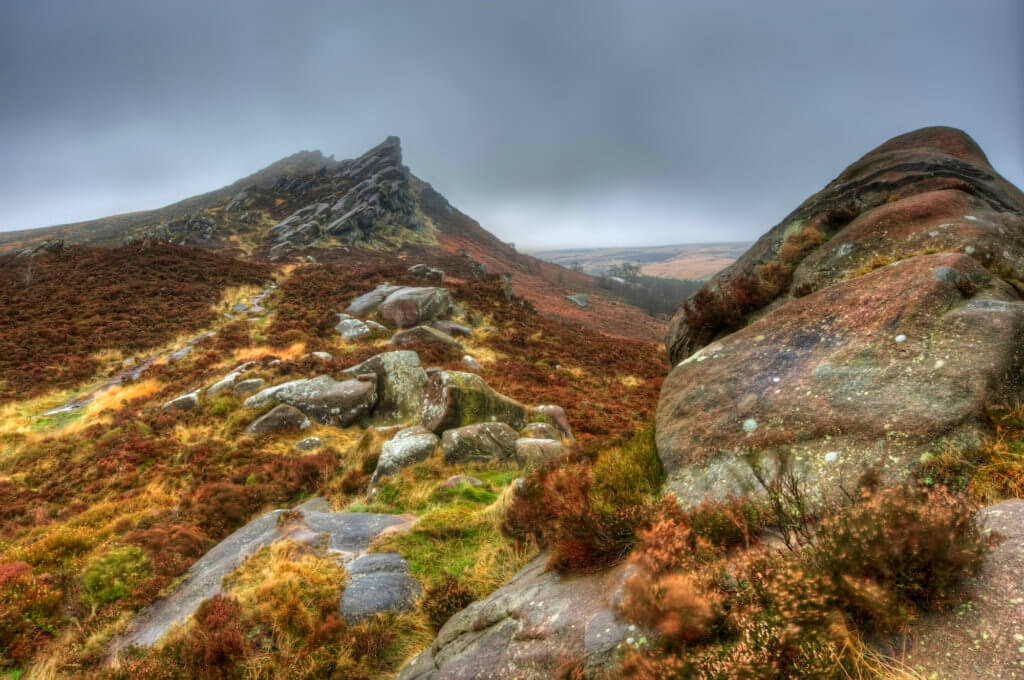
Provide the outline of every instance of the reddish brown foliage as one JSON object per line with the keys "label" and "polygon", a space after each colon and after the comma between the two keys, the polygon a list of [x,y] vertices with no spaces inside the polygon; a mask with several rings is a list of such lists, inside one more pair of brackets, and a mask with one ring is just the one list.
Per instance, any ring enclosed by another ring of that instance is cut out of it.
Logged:
{"label": "reddish brown foliage", "polygon": [[438,630],[455,614],[471,604],[476,598],[470,589],[449,574],[445,574],[442,581],[426,590],[423,601],[422,608],[434,630]]}
{"label": "reddish brown foliage", "polygon": [[244,635],[245,627],[241,607],[236,599],[217,595],[200,604],[194,615],[195,624],[185,642],[182,658],[198,678],[223,678],[230,677],[232,669],[250,653],[250,645]]}
{"label": "reddish brown foliage", "polygon": [[4,660],[10,660],[17,664],[22,663],[31,658],[37,647],[51,636],[51,632],[57,628],[62,593],[54,587],[52,578],[34,574],[30,566],[24,562],[0,563],[0,669],[4,668]]}
{"label": "reddish brown foliage", "polygon": [[158,243],[146,243],[111,249],[72,247],[59,256],[47,255],[34,258],[31,279],[25,277],[29,258],[17,259],[10,256],[0,259],[0,352],[0,400],[34,395],[53,388],[69,387],[92,375],[97,368],[90,355],[102,349],[144,350],[211,323],[215,314],[210,308],[226,287],[262,283],[270,272],[267,266],[219,257],[208,252]]}

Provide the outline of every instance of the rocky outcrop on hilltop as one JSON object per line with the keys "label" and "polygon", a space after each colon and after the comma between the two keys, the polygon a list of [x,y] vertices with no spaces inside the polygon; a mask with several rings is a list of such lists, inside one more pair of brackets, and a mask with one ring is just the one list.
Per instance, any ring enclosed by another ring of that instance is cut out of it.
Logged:
{"label": "rocky outcrop on hilltop", "polygon": [[664,385],[657,414],[658,450],[669,477],[668,488],[689,504],[750,488],[751,457],[770,469],[785,459],[824,494],[851,483],[871,466],[892,482],[912,474],[921,457],[947,443],[968,445],[980,436],[985,408],[1021,396],[1024,325],[1024,195],[994,172],[978,146],[964,133],[946,128],[928,128],[895,138],[866,155],[759,240],[751,250],[691,298],[678,310],[666,339],[673,367]]}

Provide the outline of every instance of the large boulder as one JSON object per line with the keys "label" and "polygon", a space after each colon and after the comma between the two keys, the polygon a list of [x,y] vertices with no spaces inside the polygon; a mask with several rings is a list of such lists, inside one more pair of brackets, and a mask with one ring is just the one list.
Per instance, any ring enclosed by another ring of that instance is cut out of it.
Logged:
{"label": "large boulder", "polygon": [[515,456],[518,463],[524,467],[538,467],[550,461],[559,459],[565,456],[569,450],[560,439],[524,437],[515,440]]}
{"label": "large boulder", "polygon": [[439,371],[430,375],[425,387],[422,409],[422,425],[435,432],[480,422],[502,422],[512,426],[516,430],[522,429],[527,419],[527,408],[520,403],[495,391],[479,375],[458,371]]}
{"label": "large boulder", "polygon": [[278,402],[293,406],[318,423],[347,427],[369,413],[377,402],[376,382],[371,379],[353,379],[338,381],[325,374],[316,378],[295,380],[266,389],[248,398],[244,403],[247,408],[259,408],[269,403]]}
{"label": "large boulder", "polygon": [[567,416],[563,408],[557,405],[548,404],[536,406],[530,409],[530,415],[531,419],[551,425],[559,431],[562,439],[566,440],[569,445],[575,445],[575,439]]}
{"label": "large boulder", "polygon": [[382,353],[344,371],[345,375],[353,377],[372,375],[376,376],[376,387],[378,402],[373,414],[373,420],[378,424],[390,425],[419,419],[427,375],[416,352],[407,350],[401,350]]}
{"label": "large boulder", "polygon": [[398,328],[406,328],[427,323],[446,314],[454,303],[447,289],[434,287],[403,287],[389,294],[380,306],[379,310],[381,318],[386,322]]}
{"label": "large boulder", "polygon": [[946,445],[971,446],[985,433],[984,414],[989,406],[1021,398],[1024,361],[1024,283],[1024,196],[994,173],[975,144],[962,133],[943,128],[920,131],[894,139],[864,157],[762,239],[732,267],[717,277],[680,308],[667,340],[673,367],[663,386],[657,413],[657,446],[671,489],[685,504],[757,488],[752,467],[771,474],[785,464],[813,490],[828,497],[851,485],[871,467],[889,484],[916,474],[921,457]]}
{"label": "large boulder", "polygon": [[346,341],[353,342],[367,339],[373,336],[375,332],[366,322],[344,313],[338,313],[335,329],[342,337]]}
{"label": "large boulder", "polygon": [[531,680],[549,680],[560,677],[568,666],[578,664],[588,671],[607,670],[613,663],[620,644],[637,634],[635,628],[617,618],[614,609],[621,596],[622,585],[629,572],[628,565],[620,565],[604,572],[563,576],[545,569],[547,556],[542,554],[532,561],[506,584],[483,600],[474,603],[451,618],[442,628],[431,646],[405,666],[397,676],[398,680],[469,680],[475,678]]}
{"label": "large boulder", "polygon": [[408,563],[397,553],[375,553],[362,556],[353,561],[347,570],[349,578],[340,600],[340,613],[350,626],[384,612],[396,613],[411,610],[422,592],[420,584],[410,576]]}
{"label": "large boulder", "polygon": [[734,331],[762,313],[764,307],[821,289],[879,261],[889,261],[928,252],[964,251],[992,270],[1002,270],[1006,278],[1024,281],[1024,194],[994,171],[977,143],[960,130],[933,126],[895,137],[858,160],[759,239],[741,258],[718,274],[674,314],[665,338],[671,365],[675,365],[722,334]]}
{"label": "large boulder", "polygon": [[433,454],[439,442],[439,438],[434,433],[419,426],[414,426],[400,431],[390,440],[383,444],[377,466],[370,482],[376,482],[381,476],[392,475],[409,466],[427,459]]}
{"label": "large boulder", "polygon": [[443,433],[441,441],[445,464],[451,465],[478,462],[507,461],[516,455],[516,431],[506,424],[499,422],[478,423],[448,430]]}

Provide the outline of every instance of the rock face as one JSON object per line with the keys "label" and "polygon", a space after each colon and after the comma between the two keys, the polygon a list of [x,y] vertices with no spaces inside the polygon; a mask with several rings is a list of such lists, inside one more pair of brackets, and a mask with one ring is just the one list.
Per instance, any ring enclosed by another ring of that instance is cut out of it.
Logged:
{"label": "rock face", "polygon": [[433,454],[439,442],[439,438],[434,433],[419,426],[415,426],[401,430],[393,438],[383,444],[377,466],[372,478],[371,483],[385,475],[392,475],[404,468],[427,459]]}
{"label": "rock face", "polygon": [[309,417],[323,424],[347,427],[369,413],[377,402],[376,383],[372,380],[354,379],[339,381],[325,375],[314,378],[296,380],[266,389],[245,400],[245,407],[256,408],[275,401],[293,406]]}
{"label": "rock face", "polygon": [[356,624],[381,612],[399,612],[411,610],[422,591],[420,584],[409,575],[409,566],[398,553],[377,553],[362,556],[353,561],[348,568],[349,579],[340,599],[340,612],[348,625]]}
{"label": "rock face", "polygon": [[[888,483],[912,475],[921,455],[945,441],[966,445],[981,435],[981,416],[987,406],[1019,398],[1024,360],[1024,304],[1016,287],[1024,264],[1024,197],[994,173],[972,141],[960,132],[932,128],[894,139],[866,156],[759,241],[738,263],[718,276],[681,308],[667,339],[674,365],[663,387],[657,414],[657,445],[671,491],[687,503],[746,491],[753,485],[748,458],[770,470],[785,458],[810,487],[828,495],[854,482],[868,467],[876,467]],[[779,271],[791,278],[760,311],[742,312],[742,295],[761,290]],[[738,330],[712,341],[727,315]]]}
{"label": "rock face", "polygon": [[186,580],[164,599],[158,601],[140,614],[121,638],[112,643],[114,653],[130,646],[151,646],[173,626],[184,622],[202,601],[220,593],[222,579],[262,547],[284,538],[316,545],[326,536],[329,550],[352,556],[368,549],[370,540],[387,528],[404,524],[408,519],[395,515],[360,513],[334,513],[319,511],[323,504],[308,503],[296,508],[299,516],[282,523],[280,517],[284,510],[276,510],[261,516],[233,533],[199,559],[189,570]]}
{"label": "rock face", "polygon": [[963,593],[969,603],[954,610],[925,614],[913,624],[907,632],[889,645],[880,645],[882,652],[901,660],[908,666],[923,670],[921,677],[957,678],[964,680],[1000,680],[1020,677],[1024,663],[1024,642],[1020,638],[1024,625],[1024,501],[1013,500],[983,509],[981,514],[986,527],[1003,537],[1003,541],[987,554],[980,573],[967,583]]}
{"label": "rock face", "polygon": [[446,314],[453,304],[450,294],[446,289],[433,287],[403,287],[389,294],[379,306],[380,317],[386,322],[398,328],[407,328],[429,322]]}
{"label": "rock face", "polygon": [[338,321],[334,329],[347,341],[357,341],[367,339],[374,335],[374,330],[361,320],[344,313],[338,313],[337,316]]}
{"label": "rock face", "polygon": [[457,371],[440,371],[430,376],[425,387],[422,412],[422,423],[426,428],[436,432],[479,422],[502,422],[510,425],[517,431],[526,424],[527,409],[521,404],[496,392],[479,375]]}
{"label": "rock face", "polygon": [[530,413],[531,417],[540,419],[556,428],[561,434],[561,438],[567,441],[571,445],[575,445],[575,439],[567,416],[561,406],[554,405],[541,405],[530,408]]}
{"label": "rock face", "polygon": [[434,643],[401,670],[397,680],[469,680],[479,678],[531,680],[552,680],[570,663],[581,662],[588,669],[606,669],[611,665],[616,647],[632,634],[630,627],[616,620],[614,610],[628,568],[622,565],[601,573],[567,576],[545,571],[546,554],[536,558],[505,585],[483,600],[474,603],[450,619],[440,631]]}
{"label": "rock face", "polygon": [[424,386],[427,380],[427,375],[420,362],[419,356],[414,351],[401,350],[379,354],[346,370],[345,374],[352,377],[372,374],[376,376],[376,389],[378,401],[372,417],[377,423],[387,425],[411,421],[419,418],[423,399]]}
{"label": "rock face", "polygon": [[295,407],[285,404],[280,404],[259,418],[248,426],[245,430],[245,434],[263,434],[283,430],[302,430],[308,428],[311,424],[309,419]]}
{"label": "rock face", "polygon": [[492,422],[490,423],[480,423],[447,430],[442,435],[442,445],[445,463],[451,465],[473,462],[505,461],[510,459],[516,454],[516,431],[504,423]]}
{"label": "rock face", "polygon": [[164,403],[161,408],[164,410],[171,410],[186,411],[191,410],[197,407],[199,402],[198,392],[193,392],[187,394],[181,395]]}

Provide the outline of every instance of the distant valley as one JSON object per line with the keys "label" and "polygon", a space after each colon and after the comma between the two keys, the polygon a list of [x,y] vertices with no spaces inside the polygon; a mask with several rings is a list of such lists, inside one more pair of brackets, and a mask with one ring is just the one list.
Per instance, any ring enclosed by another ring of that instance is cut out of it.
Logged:
{"label": "distant valley", "polygon": [[604,274],[612,267],[626,263],[639,264],[644,275],[685,280],[705,280],[732,263],[750,247],[750,242],[727,242],[723,243],[700,243],[645,247],[587,248],[529,251],[529,254],[540,259],[566,267],[580,269],[587,274],[596,275]]}

